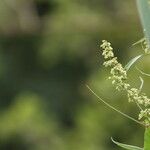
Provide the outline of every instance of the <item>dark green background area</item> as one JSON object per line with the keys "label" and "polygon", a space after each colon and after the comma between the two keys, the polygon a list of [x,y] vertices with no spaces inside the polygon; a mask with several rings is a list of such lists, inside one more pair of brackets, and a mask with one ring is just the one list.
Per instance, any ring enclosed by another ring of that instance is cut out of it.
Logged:
{"label": "dark green background area", "polygon": [[[142,146],[143,129],[138,125],[114,112],[97,101],[97,100],[88,90],[85,85],[87,84],[102,97],[107,101],[124,112],[136,118],[138,113],[137,108],[128,104],[125,93],[118,93],[111,85],[110,81],[107,80],[109,72],[102,67],[103,60],[101,56],[101,51],[99,47],[102,39],[106,39],[112,43],[116,54],[121,62],[125,64],[134,56],[141,52],[141,48],[137,46],[132,47],[132,44],[143,37],[135,1],[129,0],[124,1],[118,0],[27,0],[1,0],[0,3],[0,149],[3,150],[112,150],[117,148],[111,141],[110,136],[119,141],[135,145]],[[136,71],[130,71],[130,77],[133,85],[139,86],[140,82]],[[142,69],[148,71],[148,59],[138,64]],[[146,82],[144,90],[148,89],[148,82]],[[148,81],[148,77],[144,80]]]}

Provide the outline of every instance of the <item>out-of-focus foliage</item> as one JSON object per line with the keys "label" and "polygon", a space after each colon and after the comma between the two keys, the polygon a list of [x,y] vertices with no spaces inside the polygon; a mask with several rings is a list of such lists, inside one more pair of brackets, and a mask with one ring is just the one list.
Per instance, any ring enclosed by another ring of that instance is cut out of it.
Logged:
{"label": "out-of-focus foliage", "polygon": [[[116,54],[124,64],[133,56],[140,51],[138,47],[132,47],[130,46],[142,37],[140,25],[136,8],[135,2],[130,0],[123,1],[119,0],[28,0],[1,0],[0,3],[0,149],[5,150],[47,150],[51,149],[56,150],[111,150],[116,148],[110,140],[111,136],[120,141],[127,143],[137,144],[142,145],[142,138],[143,130],[139,126],[106,108],[103,104],[98,103],[95,97],[91,96],[91,93],[86,89],[85,84],[89,84],[99,95],[123,111],[136,117],[136,109],[133,105],[128,105],[124,93],[118,94],[113,88],[107,78],[107,71],[103,70],[99,47],[100,41],[106,39],[112,42]],[[130,71],[132,85],[139,86],[140,84],[137,71]],[[149,57],[143,63],[139,62],[138,65],[143,71],[148,72]],[[142,90],[147,91],[148,85],[147,83]],[[145,76],[146,84],[149,79]]]}

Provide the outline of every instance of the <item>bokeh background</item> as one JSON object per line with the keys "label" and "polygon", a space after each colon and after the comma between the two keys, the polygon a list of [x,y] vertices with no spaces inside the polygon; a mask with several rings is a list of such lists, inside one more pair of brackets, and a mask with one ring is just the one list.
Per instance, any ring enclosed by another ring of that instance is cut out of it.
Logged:
{"label": "bokeh background", "polygon": [[[99,47],[102,39],[106,39],[113,43],[114,50],[120,61],[125,64],[133,57],[142,52],[140,46],[133,46],[131,45],[143,37],[143,35],[136,7],[136,2],[133,0],[55,0],[1,0],[0,3],[0,149],[3,150],[112,150],[119,149],[111,142],[110,137],[122,142],[139,146],[143,146],[143,128],[106,107],[93,96],[85,86],[87,84],[101,97],[120,110],[136,118],[138,111],[134,105],[128,103],[125,93],[119,93],[114,89],[109,80],[107,80],[109,72],[102,66],[103,60],[101,56],[101,51]],[[131,81],[134,86],[139,86],[140,82],[138,76],[139,73],[132,68],[129,74]],[[149,60],[147,58],[137,64],[147,72]],[[144,87],[145,92],[148,87],[148,78],[145,77],[146,83]]]}

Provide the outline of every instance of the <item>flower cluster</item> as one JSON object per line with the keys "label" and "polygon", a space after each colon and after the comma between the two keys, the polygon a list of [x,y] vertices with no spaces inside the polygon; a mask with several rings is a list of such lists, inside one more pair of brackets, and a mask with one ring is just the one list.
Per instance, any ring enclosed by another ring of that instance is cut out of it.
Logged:
{"label": "flower cluster", "polygon": [[127,93],[129,103],[130,102],[135,102],[139,108],[140,110],[139,116],[139,120],[142,120],[145,125],[146,126],[150,126],[150,100],[146,95],[146,94],[141,92],[141,90],[136,88],[132,88],[130,84],[128,83],[127,82],[127,73],[126,69],[122,66],[122,64],[118,62],[117,57],[114,56],[113,48],[112,48],[110,43],[104,40],[102,41],[102,45],[100,46],[103,50],[102,56],[103,54],[105,61],[103,64],[105,67],[110,67],[111,71],[110,72],[111,76],[108,78],[112,80],[112,84],[115,85],[115,88],[120,91],[121,90],[125,90]]}
{"label": "flower cluster", "polygon": [[139,118],[137,119],[142,120],[140,119],[144,118],[143,124],[144,122],[145,126],[149,127],[150,125],[150,108],[147,109],[143,110],[140,111]]}
{"label": "flower cluster", "polygon": [[143,107],[147,107],[150,106],[150,100],[146,95],[145,93],[141,93],[140,90],[139,90],[135,88],[132,88],[127,91],[128,95],[128,98],[129,102],[133,102],[133,101],[138,103],[139,104],[145,106]]}
{"label": "flower cluster", "polygon": [[122,64],[118,62],[117,57],[114,57],[113,48],[112,48],[110,43],[104,40],[101,42],[103,42],[101,46],[102,50],[103,48],[103,52],[102,54],[104,57],[106,61],[102,64],[106,67],[111,67],[111,71],[110,72],[111,76],[108,78],[112,80],[112,84],[114,84],[116,88],[116,89],[120,91],[121,90],[127,89],[130,85],[125,82],[127,78],[127,73],[125,69],[123,68]]}
{"label": "flower cluster", "polygon": [[107,59],[114,57],[113,48],[111,47],[111,43],[107,42],[104,40],[103,39],[103,44],[101,46],[104,50],[102,54],[106,60]]}

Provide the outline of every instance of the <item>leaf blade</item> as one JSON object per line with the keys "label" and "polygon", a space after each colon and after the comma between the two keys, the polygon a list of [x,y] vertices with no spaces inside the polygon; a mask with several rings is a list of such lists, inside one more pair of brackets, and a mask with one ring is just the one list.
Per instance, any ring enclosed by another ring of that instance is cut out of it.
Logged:
{"label": "leaf blade", "polygon": [[133,58],[129,61],[125,67],[126,70],[128,71],[135,62],[143,56],[143,54],[139,55]]}
{"label": "leaf blade", "polygon": [[145,41],[145,38],[141,38],[141,39],[131,45],[133,46],[137,45]]}
{"label": "leaf blade", "polygon": [[139,147],[125,144],[114,141],[112,137],[111,139],[113,143],[114,143],[120,147],[121,147],[127,150],[144,150],[144,149]]}

